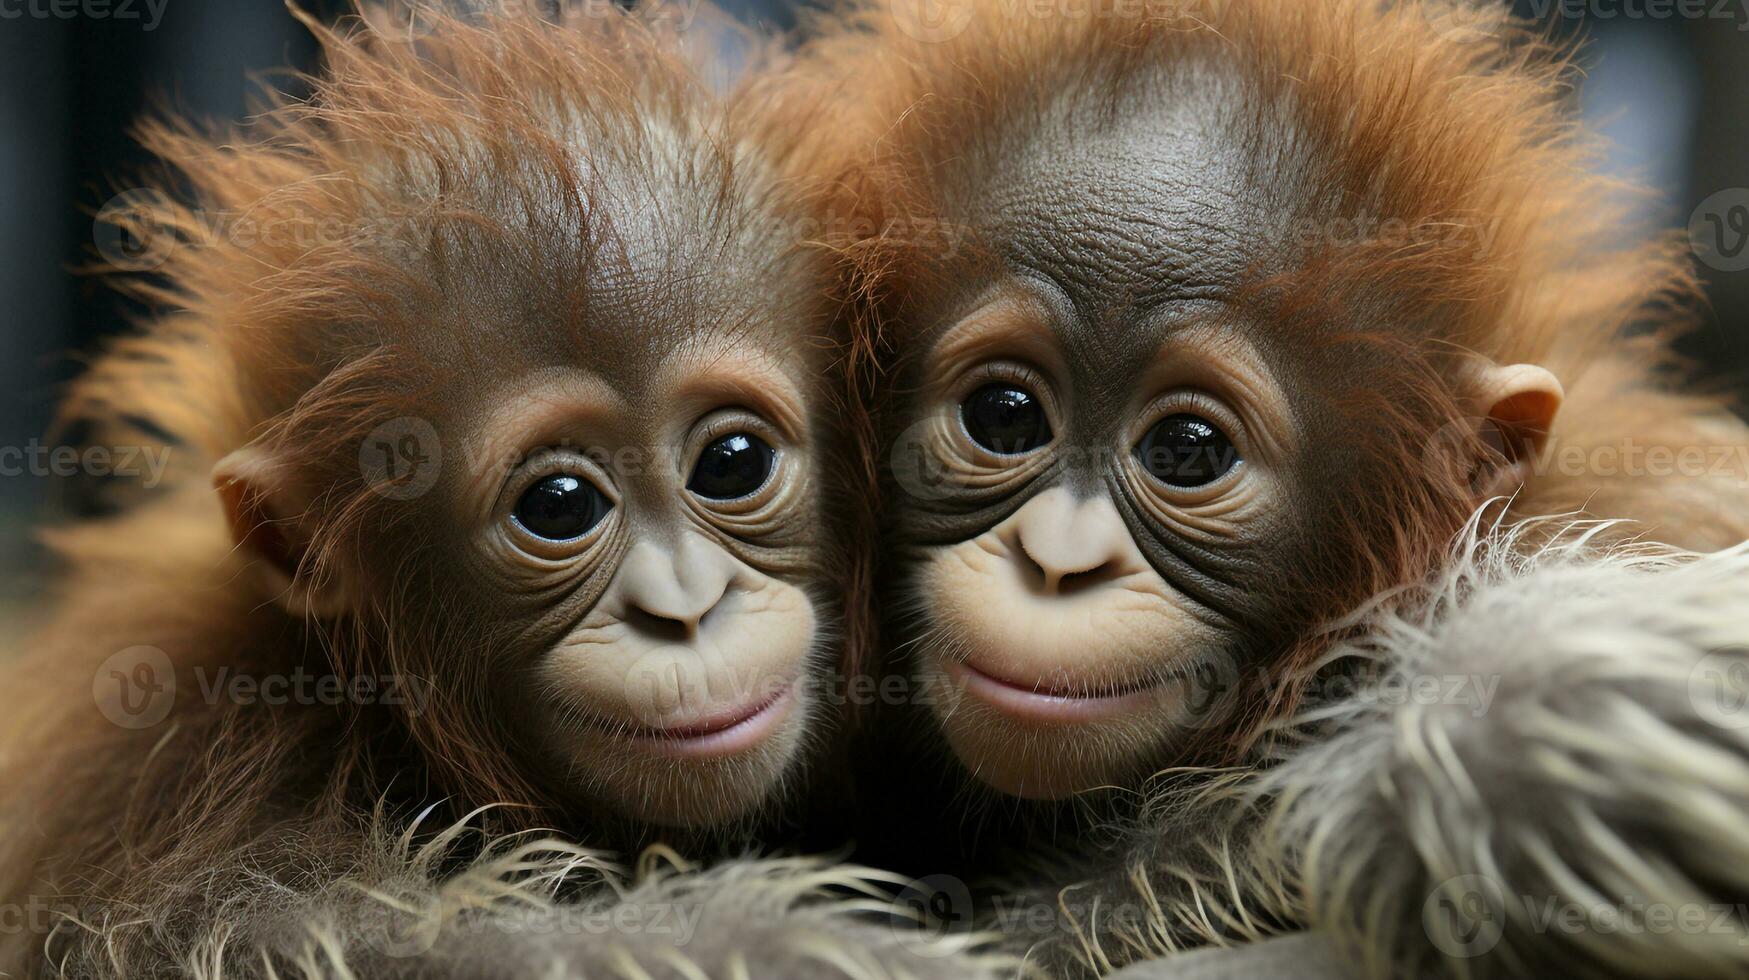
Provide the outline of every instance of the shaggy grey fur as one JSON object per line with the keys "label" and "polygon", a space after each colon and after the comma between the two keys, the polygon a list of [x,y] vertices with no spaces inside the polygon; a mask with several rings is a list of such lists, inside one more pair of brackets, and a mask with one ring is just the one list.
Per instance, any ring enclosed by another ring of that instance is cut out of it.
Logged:
{"label": "shaggy grey fur", "polygon": [[1025,967],[1014,959],[987,952],[987,936],[934,936],[919,929],[890,899],[901,882],[879,872],[810,859],[741,860],[708,870],[689,869],[671,851],[647,851],[631,883],[592,852],[555,840],[501,840],[457,874],[441,871],[449,849],[469,831],[460,823],[419,848],[410,847],[410,835],[380,847],[376,864],[345,881],[250,915],[191,949],[180,973],[201,980],[229,977],[330,978],[524,977],[617,980],[763,980],[983,980],[1022,975]]}
{"label": "shaggy grey fur", "polygon": [[1324,933],[1298,933],[1236,947],[1215,947],[1183,953],[1169,958],[1135,965],[1113,974],[1113,980],[1266,980],[1270,978],[1293,978],[1297,980],[1344,980],[1354,974],[1335,943]]}
{"label": "shaggy grey fur", "polygon": [[1273,798],[1268,832],[1272,851],[1294,864],[1311,923],[1332,928],[1376,975],[1423,975],[1436,969],[1454,976],[1742,977],[1749,974],[1749,832],[1749,545],[1704,557],[1634,547],[1599,553],[1588,544],[1596,525],[1574,525],[1526,556],[1521,541],[1548,529],[1536,525],[1473,539],[1429,589],[1385,601],[1365,615],[1365,631],[1332,657],[1364,664],[1355,693],[1310,710],[1298,729],[1311,738],[1264,778],[1261,790]]}

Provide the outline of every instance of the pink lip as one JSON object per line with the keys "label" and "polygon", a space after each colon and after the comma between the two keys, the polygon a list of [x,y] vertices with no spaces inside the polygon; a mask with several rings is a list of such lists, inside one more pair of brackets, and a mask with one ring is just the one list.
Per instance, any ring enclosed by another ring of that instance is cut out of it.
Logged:
{"label": "pink lip", "polygon": [[787,709],[793,702],[793,686],[787,686],[771,697],[751,707],[736,709],[687,724],[663,728],[636,728],[628,734],[631,740],[652,751],[677,758],[698,759],[720,758],[742,752],[758,744],[773,733],[787,714]]}
{"label": "pink lip", "polygon": [[1042,689],[1043,685],[1028,686],[989,674],[965,662],[953,661],[945,664],[948,673],[959,680],[964,690],[989,705],[1023,722],[1050,725],[1074,725],[1106,720],[1128,714],[1155,701],[1159,695],[1150,688],[1128,689],[1106,694],[1077,695]]}

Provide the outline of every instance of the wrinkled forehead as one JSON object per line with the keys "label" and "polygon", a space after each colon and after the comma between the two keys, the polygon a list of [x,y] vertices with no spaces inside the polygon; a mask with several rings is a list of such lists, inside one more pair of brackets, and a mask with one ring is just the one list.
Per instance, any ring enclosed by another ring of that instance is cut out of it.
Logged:
{"label": "wrinkled forehead", "polygon": [[455,317],[459,341],[449,352],[464,364],[497,365],[517,373],[552,367],[583,367],[624,387],[627,397],[649,397],[651,384],[680,370],[697,370],[727,356],[758,357],[803,379],[815,371],[813,337],[824,328],[825,271],[820,259],[789,234],[786,220],[743,197],[723,196],[651,173],[595,182],[581,207],[507,215],[502,228],[471,235],[443,280],[445,313]]}
{"label": "wrinkled forehead", "polygon": [[670,446],[694,423],[721,409],[745,409],[778,426],[788,438],[803,439],[815,426],[826,367],[816,361],[822,347],[805,336],[809,320],[799,297],[785,298],[778,287],[759,294],[715,264],[694,275],[670,262],[626,271],[610,280],[526,293],[517,304],[494,304],[485,315],[501,317],[498,329],[482,331],[489,343],[502,343],[495,356],[457,358],[439,375],[455,388],[445,400],[449,414],[486,443],[526,450],[532,442],[596,446]]}
{"label": "wrinkled forehead", "polygon": [[1058,351],[1076,388],[1118,396],[1160,374],[1163,360],[1188,357],[1223,358],[1228,350],[1247,349],[1301,415],[1321,414],[1333,379],[1384,375],[1391,365],[1341,340],[1320,324],[1281,315],[1258,300],[1258,283],[1293,280],[1300,257],[1291,235],[1295,218],[1294,141],[1241,98],[1238,85],[1215,70],[1131,82],[1095,96],[1066,94],[1043,107],[1016,114],[948,170],[949,221],[966,223],[969,274],[950,277],[951,301],[933,311],[917,306],[924,359],[939,353],[956,328],[998,296],[1024,296],[1007,321]]}
{"label": "wrinkled forehead", "polygon": [[1047,281],[1071,303],[1089,331],[1133,336],[1156,310],[1179,303],[1232,301],[1246,277],[1256,273],[1265,253],[1270,217],[1254,186],[1255,167],[1233,115],[1239,111],[1231,85],[1216,74],[1201,72],[1156,79],[1132,79],[1108,91],[1074,94],[1070,89],[1042,108],[1013,115],[1000,126],[984,159],[988,177],[961,185],[958,220],[967,221],[994,268]]}

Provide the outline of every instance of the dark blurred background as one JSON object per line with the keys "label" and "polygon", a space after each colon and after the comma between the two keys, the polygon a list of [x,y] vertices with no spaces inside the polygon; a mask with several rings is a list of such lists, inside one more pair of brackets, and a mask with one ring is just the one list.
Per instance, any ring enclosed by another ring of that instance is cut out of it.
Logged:
{"label": "dark blurred background", "polygon": [[[76,355],[125,326],[126,308],[99,283],[69,272],[92,255],[94,212],[144,163],[128,134],[131,123],[155,104],[213,120],[242,118],[250,94],[263,78],[283,89],[294,84],[283,68],[312,69],[315,45],[280,0],[0,0],[0,299],[0,447],[23,447],[43,438],[57,388],[76,369]],[[1712,304],[1711,321],[1693,343],[1694,354],[1723,380],[1749,391],[1749,224],[1749,0],[1520,0],[1517,7],[1561,35],[1588,37],[1583,110],[1617,145],[1608,167],[1641,178],[1661,191],[1646,217],[1667,227],[1690,227],[1700,241]],[[0,477],[0,597],[0,601],[29,593],[33,563],[27,527],[47,507],[67,503],[64,482],[26,473]],[[787,0],[733,0],[717,4],[748,20],[785,27],[793,17]],[[345,0],[297,0],[304,7],[327,17],[345,10]]]}

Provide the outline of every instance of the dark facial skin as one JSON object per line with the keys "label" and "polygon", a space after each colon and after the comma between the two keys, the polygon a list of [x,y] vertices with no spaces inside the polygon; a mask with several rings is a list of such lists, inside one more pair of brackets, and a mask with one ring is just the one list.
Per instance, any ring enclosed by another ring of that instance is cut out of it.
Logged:
{"label": "dark facial skin", "polygon": [[[483,466],[442,488],[464,561],[444,570],[455,592],[472,596],[471,616],[515,630],[515,645],[498,653],[513,716],[533,758],[570,792],[648,821],[683,825],[719,824],[766,802],[801,758],[809,715],[818,711],[808,684],[822,669],[821,627],[827,614],[808,593],[819,584],[815,549],[822,539],[816,387],[822,372],[803,336],[810,297],[802,289],[773,289],[758,250],[783,243],[742,241],[717,253],[693,244],[688,216],[649,222],[628,202],[617,223],[628,231],[610,243],[571,309],[549,307],[537,287],[510,302],[541,336],[519,345],[522,364],[472,393],[474,402],[449,416],[465,446],[480,447]],[[597,521],[568,541],[563,500],[530,500],[530,493],[564,496],[567,480],[577,481],[570,494],[595,494]],[[543,536],[532,528],[556,507],[560,530]]]}
{"label": "dark facial skin", "polygon": [[[831,607],[821,601],[826,514],[821,489],[828,437],[821,410],[827,368],[811,333],[823,323],[818,272],[777,221],[747,222],[732,234],[716,228],[718,203],[690,194],[682,172],[617,174],[600,155],[586,218],[558,207],[536,214],[487,200],[479,208],[508,231],[476,234],[466,221],[440,228],[423,254],[442,268],[415,273],[433,288],[418,299],[416,320],[427,329],[415,357],[404,349],[375,382],[405,400],[379,441],[396,454],[429,458],[433,479],[372,495],[357,583],[370,594],[441,597],[402,607],[404,636],[431,637],[432,685],[449,701],[487,703],[494,733],[481,736],[569,810],[687,829],[741,824],[784,800],[813,741],[806,735],[823,710],[813,684],[828,668]],[[267,467],[236,459],[220,479],[269,484]],[[379,458],[367,436],[365,449],[337,464],[369,470]]]}
{"label": "dark facial skin", "polygon": [[[995,136],[994,171],[960,188],[965,209],[952,219],[970,229],[979,257],[943,279],[956,287],[913,300],[904,312],[909,358],[889,434],[897,477],[893,578],[902,609],[899,638],[940,729],[966,771],[991,788],[1022,798],[1057,799],[1101,785],[1127,784],[1178,761],[1222,718],[1241,675],[1304,624],[1304,595],[1320,583],[1311,572],[1321,528],[1340,513],[1368,465],[1335,394],[1384,374],[1373,359],[1307,335],[1299,324],[1274,322],[1242,297],[1241,283],[1273,273],[1280,232],[1253,173],[1208,100],[1151,98],[1111,111],[1064,106]],[[979,444],[967,406],[991,385],[1026,396],[1048,422],[1047,442],[1004,455]]]}

